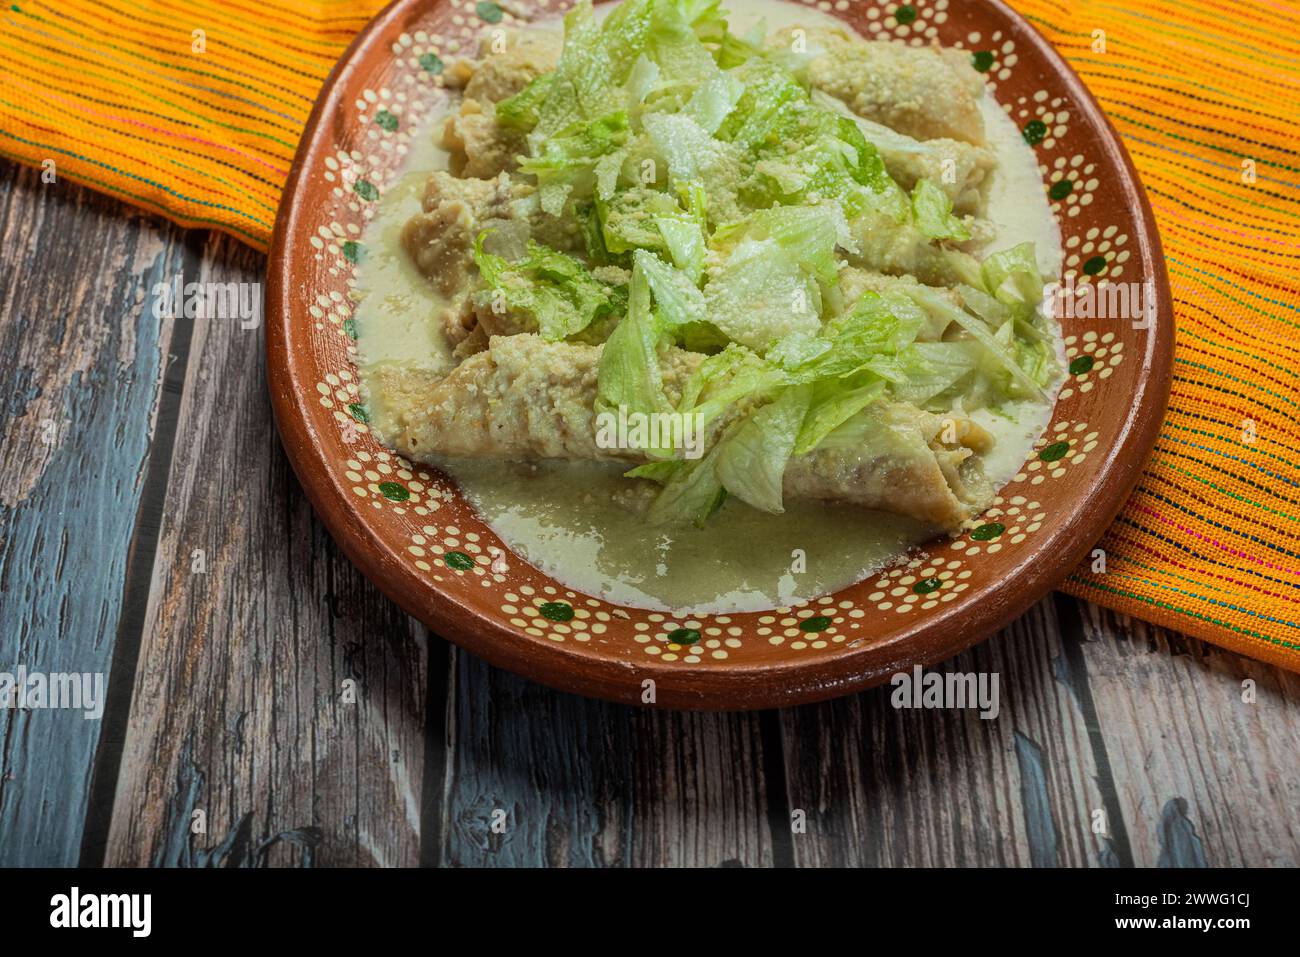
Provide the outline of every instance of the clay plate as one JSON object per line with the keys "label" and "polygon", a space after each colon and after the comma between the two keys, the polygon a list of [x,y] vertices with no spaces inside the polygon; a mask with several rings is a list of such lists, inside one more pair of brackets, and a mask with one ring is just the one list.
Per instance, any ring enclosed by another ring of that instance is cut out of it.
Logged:
{"label": "clay plate", "polygon": [[[496,665],[559,688],[639,704],[651,678],[659,706],[711,709],[760,708],[826,699],[870,686],[899,670],[945,660],[1006,624],[1059,582],[1083,558],[1123,504],[1154,441],[1167,397],[1172,349],[1171,299],[1152,214],[1121,141],[1075,74],[1034,29],[1001,2],[926,0],[903,7],[902,24],[894,2],[820,3],[865,36],[939,42],[979,53],[996,97],[1032,141],[1065,238],[1067,280],[1153,283],[1159,307],[1147,329],[1119,319],[1063,321],[1071,370],[1049,429],[1023,468],[987,512],[959,537],[931,542],[908,563],[834,594],[770,612],[678,619],[581,595],[538,571],[504,548],[444,476],[385,451],[367,430],[355,369],[349,291],[364,229],[383,190],[393,183],[421,120],[444,96],[441,67],[469,51],[482,31],[514,20],[500,5],[453,0],[397,0],[358,36],[328,79],[305,131],[282,202],[270,257],[267,323],[269,385],[281,438],[306,494],[349,558],[392,599],[435,631]],[[700,633],[699,641],[678,645],[667,637],[682,627]]]}

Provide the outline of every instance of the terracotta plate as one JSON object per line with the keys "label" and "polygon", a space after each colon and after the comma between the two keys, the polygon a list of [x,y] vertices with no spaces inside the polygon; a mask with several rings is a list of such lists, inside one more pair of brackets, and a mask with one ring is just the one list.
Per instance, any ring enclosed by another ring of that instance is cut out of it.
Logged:
{"label": "terracotta plate", "polygon": [[[1001,3],[924,0],[904,6],[868,0],[817,4],[867,35],[967,48],[1034,149],[1066,243],[1066,283],[1147,283],[1157,305],[1145,327],[1124,319],[1066,318],[1063,322],[1071,371],[1048,430],[1021,471],[974,526],[957,538],[933,541],[907,563],[840,592],[769,612],[682,619],[610,603],[575,592],[514,556],[494,570],[491,556],[501,543],[443,476],[384,450],[368,431],[358,389],[349,293],[365,227],[385,189],[395,182],[421,119],[443,99],[442,65],[474,49],[473,39],[492,24],[510,25],[514,16],[492,1],[398,0],[357,38],[329,78],[307,126],[282,203],[270,260],[267,329],[270,390],[284,445],[307,495],[348,556],[391,598],[434,630],[495,664],[556,687],[632,703],[642,702],[646,679],[653,679],[658,705],[714,709],[778,706],[827,698],[879,683],[898,669],[941,661],[991,634],[1062,580],[1087,553],[1125,500],[1152,445],[1166,401],[1172,349],[1172,323],[1167,279],[1151,212],[1120,140],[1075,74],[1027,23]],[[689,645],[668,640],[679,628],[699,634]]]}

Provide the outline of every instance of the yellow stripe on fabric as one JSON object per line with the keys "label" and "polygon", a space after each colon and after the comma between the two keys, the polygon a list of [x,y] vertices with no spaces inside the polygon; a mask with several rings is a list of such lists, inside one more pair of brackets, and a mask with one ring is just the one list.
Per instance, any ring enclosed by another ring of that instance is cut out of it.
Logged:
{"label": "yellow stripe on fabric", "polygon": [[[1177,335],[1175,378],[1169,414],[1154,457],[1120,519],[1100,544],[1110,558],[1106,575],[1082,567],[1066,585],[1069,592],[1293,669],[1300,669],[1300,554],[1293,530],[1276,524],[1300,513],[1300,433],[1295,424],[1300,404],[1296,260],[1300,258],[1300,158],[1294,131],[1300,119],[1300,25],[1260,16],[1260,7],[1216,0],[1058,3],[1024,0],[1016,3],[1074,64],[1121,132],[1153,200],[1174,288]],[[1108,52],[1100,56],[1091,50],[1091,30],[1106,29]],[[1241,441],[1242,420],[1253,419],[1259,437],[1252,445]],[[1257,180],[1249,187],[1242,182],[1240,162],[1254,160]],[[1249,6],[1249,17],[1232,17]]]}
{"label": "yellow stripe on fabric", "polygon": [[[0,78],[0,145],[6,155],[33,164],[55,158],[62,175],[158,210],[182,223],[224,229],[259,249],[267,247],[275,208],[304,122],[324,78],[355,33],[383,6],[382,0],[299,3],[200,0],[185,5],[174,0],[21,1],[0,7],[0,53],[7,61]],[[204,30],[207,54],[193,53],[191,32]]]}

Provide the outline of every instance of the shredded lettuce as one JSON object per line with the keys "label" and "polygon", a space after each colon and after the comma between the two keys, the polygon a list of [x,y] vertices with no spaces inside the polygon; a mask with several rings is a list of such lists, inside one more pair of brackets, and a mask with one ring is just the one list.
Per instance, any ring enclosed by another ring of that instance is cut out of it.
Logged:
{"label": "shredded lettuce", "polygon": [[627,314],[617,325],[604,345],[598,367],[598,409],[610,411],[623,409],[628,413],[648,414],[667,411],[671,408],[664,394],[658,347],[661,334],[660,325],[652,311],[650,284],[639,263],[634,267],[630,281]]}
{"label": "shredded lettuce", "polygon": [[[701,4],[690,4],[652,0],[650,26],[647,38],[647,55],[661,67],[664,75],[676,83],[693,86],[704,83],[720,72],[714,59],[697,34],[696,25],[701,26],[706,32],[716,27],[706,22],[717,13],[716,7],[711,12]],[[698,19],[694,25],[685,14],[687,10]]]}
{"label": "shredded lettuce", "polygon": [[687,277],[647,251],[638,249],[634,254],[634,275],[643,274],[654,299],[659,319],[667,329],[706,321],[706,305],[702,293]]}
{"label": "shredded lettuce", "polygon": [[795,333],[815,334],[820,328],[820,290],[817,283],[775,238],[745,239],[738,244],[724,263],[711,276],[704,290],[711,321],[732,340],[761,352],[775,342]]}
{"label": "shredded lettuce", "polygon": [[670,254],[668,245],[657,223],[660,218],[679,218],[682,211],[675,198],[669,193],[647,187],[631,187],[618,192],[606,201],[598,200],[596,206],[602,227],[603,239],[607,249],[614,254],[630,253],[637,248],[661,254]]}
{"label": "shredded lettuce", "polygon": [[745,347],[732,343],[720,352],[706,358],[688,381],[684,388],[677,408],[679,412],[698,414],[706,427],[735,405],[760,401],[771,396],[775,390],[791,383],[788,375]]}
{"label": "shredded lettuce", "polygon": [[982,263],[982,275],[984,288],[998,300],[1009,306],[1036,308],[1042,299],[1044,286],[1037,262],[1034,244],[1027,242],[989,256]]}
{"label": "shredded lettuce", "polygon": [[684,108],[684,113],[692,119],[701,129],[710,134],[715,133],[736,106],[744,92],[744,85],[733,75],[719,72],[704,82],[691,97]]}
{"label": "shredded lettuce", "polygon": [[886,391],[886,383],[871,373],[863,372],[851,377],[823,379],[811,384],[810,409],[801,425],[793,450],[794,455],[804,455],[818,448],[829,434],[868,405],[882,397]]}
{"label": "shredded lettuce", "polygon": [[535,242],[528,242],[526,258],[512,263],[483,249],[486,232],[476,238],[473,256],[487,289],[479,294],[489,308],[496,308],[498,301],[531,320],[544,340],[555,341],[580,333],[598,318],[611,312],[616,307],[616,299],[610,289],[592,276],[587,266],[574,257]]}
{"label": "shredded lettuce", "polygon": [[888,370],[878,361],[893,355],[913,339],[920,326],[912,312],[891,308],[890,302],[876,292],[868,292],[861,297],[851,310],[834,320],[824,332],[830,346],[818,356],[792,369],[791,375],[802,382],[849,376],[875,365],[878,372]]}
{"label": "shredded lettuce", "polygon": [[829,283],[835,280],[838,268],[834,252],[838,246],[852,251],[856,247],[843,211],[836,206],[828,205],[776,207],[757,211],[743,221],[718,229],[713,236],[716,244],[724,244],[739,236],[760,240],[770,239],[776,243],[787,256],[820,281]]}
{"label": "shredded lettuce", "polygon": [[795,370],[822,356],[833,347],[832,341],[824,336],[798,332],[779,340],[768,349],[765,355],[766,360],[788,371]]}
{"label": "shredded lettuce", "polygon": [[642,118],[646,132],[667,165],[670,180],[688,183],[699,179],[705,166],[718,160],[725,146],[713,138],[689,115],[665,113],[649,113]]}
{"label": "shredded lettuce", "polygon": [[994,328],[998,328],[1012,316],[1011,310],[1004,304],[983,290],[961,283],[955,287],[966,308],[983,319]]}
{"label": "shredded lettuce", "polygon": [[698,283],[702,275],[704,267],[705,245],[704,231],[698,222],[688,219],[683,219],[672,216],[655,216],[653,221],[663,238],[664,244],[677,269],[681,270],[693,283]]}
{"label": "shredded lettuce", "polygon": [[896,398],[924,408],[934,397],[948,391],[977,367],[977,358],[967,344],[962,342],[916,342],[898,355],[898,366],[903,376],[902,380],[892,384],[891,391]]}
{"label": "shredded lettuce", "polygon": [[[1020,397],[1018,393],[1047,402],[1047,397],[1043,390],[1046,380],[1040,382],[1022,366],[1014,337],[1014,329],[1009,324],[1004,326],[1006,333],[992,334],[983,321],[950,302],[930,287],[918,286],[908,291],[909,295],[923,308],[942,315],[958,325],[985,348],[1010,377],[1010,387],[1007,391],[1015,397]],[[1034,366],[1041,373],[1048,372],[1047,367],[1035,361]]]}
{"label": "shredded lettuce", "polygon": [[672,524],[690,522],[700,526],[721,506],[727,494],[716,472],[716,463],[721,445],[720,443],[702,458],[691,461],[676,460],[657,469],[638,468],[626,473],[632,477],[648,477],[665,482],[663,487],[645,515],[647,522],[652,525]]}
{"label": "shredded lettuce", "polygon": [[799,108],[807,99],[807,94],[797,80],[786,71],[761,57],[753,57],[738,66],[732,74],[745,88],[734,110],[717,132],[721,138],[750,150],[766,145],[775,147],[783,142],[783,136],[797,125]]}
{"label": "shredded lettuce", "polygon": [[643,53],[638,58],[629,77],[628,85],[629,103],[633,106],[643,104],[659,85],[662,71],[658,64],[651,60]]}
{"label": "shredded lettuce", "polygon": [[914,222],[921,233],[931,239],[964,241],[970,239],[970,233],[963,222],[952,214],[952,202],[947,193],[927,179],[919,179],[915,185],[912,195],[912,209]]}
{"label": "shredded lettuce", "polygon": [[728,493],[763,511],[778,513],[783,511],[782,485],[785,468],[794,449],[811,400],[811,386],[795,386],[783,390],[775,400],[752,413],[719,443],[715,469],[719,480]]}
{"label": "shredded lettuce", "polygon": [[547,73],[538,76],[516,94],[496,104],[495,117],[498,124],[508,129],[529,132],[538,124],[540,111],[555,81],[555,74]]}
{"label": "shredded lettuce", "polygon": [[577,122],[549,138],[539,153],[521,164],[520,171],[537,177],[543,210],[553,216],[562,215],[569,195],[590,195],[594,186],[593,172],[602,158],[626,141],[628,133],[628,114],[624,111],[615,111],[590,122]]}
{"label": "shredded lettuce", "polygon": [[[696,415],[717,440],[702,459],[686,461],[669,449],[644,449],[650,461],[627,474],[663,484],[649,520],[703,522],[729,495],[763,511],[781,512],[784,473],[790,458],[833,447],[904,448],[911,454],[930,454],[919,428],[894,429],[891,408],[907,409],[917,419],[1017,398],[1041,399],[1060,372],[1050,331],[1037,313],[1043,286],[1032,243],[978,258],[953,247],[972,235],[943,186],[921,176],[908,194],[885,169],[901,153],[928,155],[936,148],[855,116],[845,104],[807,86],[806,57],[766,48],[762,26],[741,38],[730,33],[719,0],[627,0],[598,21],[588,0],[581,0],[565,18],[565,43],[557,68],[495,106],[497,123],[528,138],[519,173],[537,188],[511,208],[534,226],[544,214],[574,225],[570,241],[587,261],[531,240],[517,262],[485,252],[480,234],[473,254],[484,281],[478,304],[502,302],[547,340],[604,341],[597,376],[597,410]],[[673,408],[665,393],[661,359],[676,346],[704,355]],[[841,272],[847,265],[883,274],[871,291],[845,303]]]}

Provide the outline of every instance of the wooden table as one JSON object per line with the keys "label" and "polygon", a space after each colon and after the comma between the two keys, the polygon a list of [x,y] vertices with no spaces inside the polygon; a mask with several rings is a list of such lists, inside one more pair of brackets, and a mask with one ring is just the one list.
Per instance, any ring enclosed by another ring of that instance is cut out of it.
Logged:
{"label": "wooden table", "polygon": [[[1171,866],[1300,864],[1300,678],[1057,594],[946,668],[1000,673],[1002,714],[986,722],[971,712],[893,710],[888,687],[823,705],[741,715],[635,710],[558,693],[492,668],[434,636],[390,603],[347,562],[310,510],[278,445],[265,388],[262,333],[228,320],[156,320],[152,288],[182,272],[188,280],[261,281],[264,259],[226,239],[183,231],[69,183],[42,185],[36,173],[0,166],[0,396],[4,404],[0,485],[0,670],[107,672],[107,708],[99,721],[68,710],[0,711],[0,864],[160,865],[860,865]],[[347,678],[360,688],[354,704],[342,692]]]}

